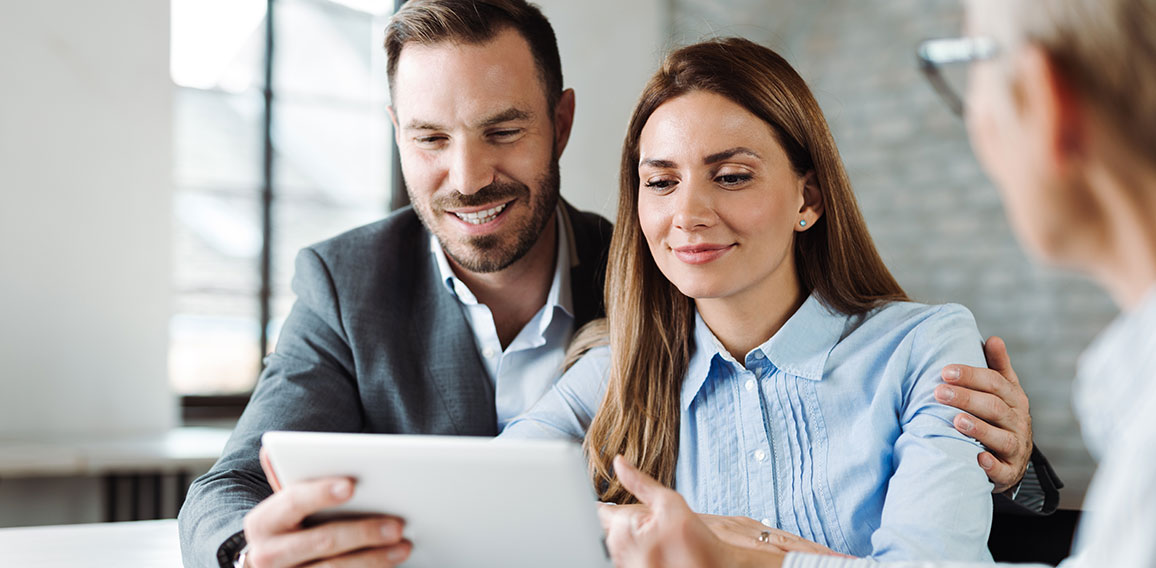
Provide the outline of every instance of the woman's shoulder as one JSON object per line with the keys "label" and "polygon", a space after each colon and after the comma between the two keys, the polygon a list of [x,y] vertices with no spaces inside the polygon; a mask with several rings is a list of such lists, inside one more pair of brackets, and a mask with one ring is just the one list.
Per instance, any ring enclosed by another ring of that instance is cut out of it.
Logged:
{"label": "woman's shoulder", "polygon": [[942,330],[954,328],[976,330],[977,326],[973,315],[969,309],[962,305],[954,303],[928,304],[906,301],[897,301],[888,303],[864,314],[856,327],[871,329],[890,329],[900,332],[911,333],[931,328]]}

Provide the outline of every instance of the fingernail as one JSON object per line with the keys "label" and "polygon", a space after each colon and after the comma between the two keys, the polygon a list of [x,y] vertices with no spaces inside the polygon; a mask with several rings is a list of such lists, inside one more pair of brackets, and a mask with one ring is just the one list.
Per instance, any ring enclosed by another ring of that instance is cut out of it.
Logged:
{"label": "fingernail", "polygon": [[399,546],[400,547],[395,547],[387,553],[388,560],[393,563],[399,563],[405,559],[408,555],[408,551],[403,547]]}
{"label": "fingernail", "polygon": [[382,524],[381,529],[382,536],[389,541],[394,541],[399,539],[400,535],[400,528],[396,522],[391,520]]}
{"label": "fingernail", "polygon": [[994,465],[994,461],[991,456],[985,454],[981,454],[978,461],[982,469],[986,470],[990,470]]}
{"label": "fingernail", "polygon": [[965,416],[958,419],[958,424],[960,429],[965,432],[971,432],[974,428],[974,424],[972,420]]}
{"label": "fingernail", "polygon": [[955,399],[956,395],[953,389],[945,386],[937,387],[935,393],[938,399],[942,401],[951,401]]}
{"label": "fingernail", "polygon": [[949,367],[944,369],[943,376],[944,380],[949,381],[955,381],[959,379],[961,374],[959,367]]}
{"label": "fingernail", "polygon": [[331,487],[331,492],[334,497],[343,499],[349,496],[352,488],[351,483],[347,480],[342,480],[334,483]]}

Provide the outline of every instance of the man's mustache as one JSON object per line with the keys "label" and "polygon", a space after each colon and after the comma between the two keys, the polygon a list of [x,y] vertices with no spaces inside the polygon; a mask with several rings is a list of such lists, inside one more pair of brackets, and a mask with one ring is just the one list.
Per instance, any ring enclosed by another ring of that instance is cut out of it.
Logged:
{"label": "man's mustache", "polygon": [[437,209],[444,210],[478,206],[493,203],[497,201],[506,201],[517,198],[529,196],[529,187],[524,184],[513,182],[496,182],[482,188],[473,194],[464,194],[454,191],[450,194],[436,198],[433,204]]}

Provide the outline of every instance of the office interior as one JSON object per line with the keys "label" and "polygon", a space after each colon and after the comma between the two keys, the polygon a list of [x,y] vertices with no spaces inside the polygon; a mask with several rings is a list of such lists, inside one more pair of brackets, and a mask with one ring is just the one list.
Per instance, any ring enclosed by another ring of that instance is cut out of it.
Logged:
{"label": "office interior", "polygon": [[[261,354],[274,347],[278,325],[292,303],[292,258],[298,248],[384,216],[397,201],[382,38],[393,0],[123,0],[54,3],[5,1],[0,34],[0,325],[0,528],[174,517],[183,486],[210,464],[260,370]],[[922,39],[960,35],[962,7],[957,0],[632,0],[538,1],[557,31],[566,85],[577,91],[577,123],[561,163],[563,197],[580,208],[614,217],[620,143],[636,96],[666,50],[707,36],[742,35],[781,51],[812,86],[833,131],[872,234],[888,266],[913,298],[928,303],[959,302],[974,312],[982,334],[1003,336],[1031,404],[1036,441],[1066,483],[1060,507],[1078,511],[1094,468],[1071,410],[1071,382],[1078,353],[1117,312],[1107,297],[1083,279],[1039,266],[1025,257],[1008,228],[995,188],[975,162],[963,124],[944,107],[918,72],[913,47]],[[272,59],[266,62],[267,32],[274,35]],[[267,112],[264,94],[267,72],[272,102]]]}

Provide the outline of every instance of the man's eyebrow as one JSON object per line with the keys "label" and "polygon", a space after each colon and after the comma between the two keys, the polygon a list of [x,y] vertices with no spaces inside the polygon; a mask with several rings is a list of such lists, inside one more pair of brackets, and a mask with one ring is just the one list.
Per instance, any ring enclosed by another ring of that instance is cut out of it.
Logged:
{"label": "man's eyebrow", "polygon": [[758,159],[762,159],[758,153],[751,149],[744,147],[735,147],[706,156],[703,160],[703,165],[710,165],[730,158],[741,154],[750,156]]}
{"label": "man's eyebrow", "polygon": [[443,130],[443,126],[431,122],[414,119],[407,123],[404,130]]}
{"label": "man's eyebrow", "polygon": [[668,160],[649,158],[643,160],[639,163],[639,167],[646,166],[657,168],[676,168],[677,166],[675,162]]}
{"label": "man's eyebrow", "polygon": [[519,120],[529,120],[533,118],[532,112],[514,107],[512,107],[488,117],[482,120],[477,124],[477,128],[485,128],[497,125],[502,123]]}
{"label": "man's eyebrow", "polygon": [[[475,127],[481,129],[490,127],[507,122],[519,120],[530,120],[534,116],[532,112],[514,107],[507,109],[486,117],[478,122]],[[429,131],[446,130],[445,126],[428,121],[418,119],[414,119],[406,124],[405,130],[425,130]]]}

